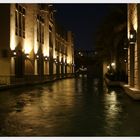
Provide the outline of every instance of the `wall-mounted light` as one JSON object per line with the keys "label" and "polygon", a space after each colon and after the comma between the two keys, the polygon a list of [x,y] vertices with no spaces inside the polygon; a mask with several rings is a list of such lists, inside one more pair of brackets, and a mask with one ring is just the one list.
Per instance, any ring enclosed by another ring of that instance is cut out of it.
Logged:
{"label": "wall-mounted light", "polygon": [[135,44],[136,40],[136,30],[130,30],[130,34],[129,41],[130,44]]}
{"label": "wall-mounted light", "polygon": [[55,57],[54,59],[55,63],[57,60]]}
{"label": "wall-mounted light", "polygon": [[127,60],[125,58],[124,62],[127,63]]}
{"label": "wall-mounted light", "polygon": [[39,55],[37,53],[35,56],[36,59],[39,59]]}
{"label": "wall-mounted light", "polygon": [[49,57],[48,56],[44,56],[44,60],[47,61],[49,61]]}
{"label": "wall-mounted light", "polygon": [[110,69],[110,67],[111,66],[107,65],[107,69]]}
{"label": "wall-mounted light", "polygon": [[15,50],[11,51],[11,53],[12,57],[16,57],[17,54]]}
{"label": "wall-mounted light", "polygon": [[56,64],[58,63],[56,58],[53,59]]}
{"label": "wall-mounted light", "polygon": [[25,55],[25,58],[29,58],[29,54],[27,52]]}
{"label": "wall-mounted light", "polygon": [[125,47],[122,49],[126,50],[129,48]]}
{"label": "wall-mounted light", "polygon": [[112,61],[111,66],[115,66],[115,63],[113,62]]}

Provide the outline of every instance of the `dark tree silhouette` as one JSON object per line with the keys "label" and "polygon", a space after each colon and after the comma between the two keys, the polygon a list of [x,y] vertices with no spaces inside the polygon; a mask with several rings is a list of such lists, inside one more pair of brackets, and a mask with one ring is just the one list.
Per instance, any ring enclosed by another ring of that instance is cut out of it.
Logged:
{"label": "dark tree silhouette", "polygon": [[127,77],[126,63],[127,55],[127,50],[125,50],[123,49],[128,47],[127,44],[127,5],[125,4],[120,4],[119,3],[118,8],[113,9],[111,13],[107,16],[100,26],[100,27],[97,32],[96,39],[96,51],[98,51],[98,59],[102,61],[103,62],[111,63],[115,55],[116,63],[116,67],[115,72],[117,76],[116,77],[117,80],[124,80],[127,78],[123,79],[118,79],[121,77],[120,73],[124,73],[125,77]]}
{"label": "dark tree silhouette", "polygon": [[[127,37],[127,6],[123,4],[118,4],[118,8],[112,10],[111,14],[108,15],[102,23],[99,28],[96,34],[95,43],[96,41],[96,49],[99,53],[100,58],[106,59],[110,59],[111,55],[113,55],[117,48],[118,49],[120,48],[118,47],[123,47],[125,41]],[[119,45],[122,44],[121,46]]]}

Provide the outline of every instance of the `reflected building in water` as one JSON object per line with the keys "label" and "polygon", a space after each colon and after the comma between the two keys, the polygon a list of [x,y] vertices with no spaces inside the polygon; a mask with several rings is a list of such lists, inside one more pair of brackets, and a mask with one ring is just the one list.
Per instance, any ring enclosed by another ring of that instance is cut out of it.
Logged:
{"label": "reflected building in water", "polygon": [[[0,57],[0,63],[1,67],[0,72],[0,84],[11,84],[36,82],[43,82],[48,80],[52,80],[71,76],[74,72],[74,48],[73,35],[71,31],[67,31],[62,28],[59,28],[55,20],[54,16],[55,10],[53,5],[45,4],[25,4],[0,4],[0,11],[1,9],[0,16],[1,21],[0,23],[1,27],[0,32],[1,30]],[[3,11],[5,11],[3,15]]]}

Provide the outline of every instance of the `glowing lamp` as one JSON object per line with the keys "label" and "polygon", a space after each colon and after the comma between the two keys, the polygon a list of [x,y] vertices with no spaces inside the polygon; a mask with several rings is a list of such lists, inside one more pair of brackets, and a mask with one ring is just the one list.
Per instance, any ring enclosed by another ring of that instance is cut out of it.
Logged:
{"label": "glowing lamp", "polygon": [[115,65],[114,61],[112,64],[111,62],[111,66],[115,66]]}
{"label": "glowing lamp", "polygon": [[131,44],[135,44],[136,40],[136,30],[130,30],[130,34],[129,43]]}
{"label": "glowing lamp", "polygon": [[108,64],[107,69],[110,69],[110,66]]}
{"label": "glowing lamp", "polygon": [[125,58],[124,62],[126,63],[127,61]]}
{"label": "glowing lamp", "polygon": [[47,61],[49,60],[49,57],[48,56],[44,56],[44,60]]}
{"label": "glowing lamp", "polygon": [[15,50],[13,50],[12,53],[12,57],[15,57],[17,54]]}
{"label": "glowing lamp", "polygon": [[39,55],[37,53],[35,56],[36,59],[39,59]]}
{"label": "glowing lamp", "polygon": [[26,58],[29,58],[29,54],[27,52],[25,55]]}

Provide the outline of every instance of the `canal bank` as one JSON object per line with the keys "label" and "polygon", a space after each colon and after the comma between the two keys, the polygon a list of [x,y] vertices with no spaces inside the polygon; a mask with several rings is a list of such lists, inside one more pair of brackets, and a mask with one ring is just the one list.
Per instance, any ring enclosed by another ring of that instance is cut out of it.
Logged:
{"label": "canal bank", "polygon": [[133,99],[136,100],[140,100],[140,90],[132,87],[125,83],[120,81],[112,81],[107,78],[104,78],[104,80],[107,86],[112,87],[120,87],[124,89],[125,93]]}
{"label": "canal bank", "polygon": [[26,79],[21,82],[17,83],[19,82],[16,82],[12,84],[0,84],[0,91],[4,90],[8,90],[9,89],[21,87],[21,88],[24,87],[29,86],[27,87],[41,84],[46,84],[47,83],[56,81],[69,78],[73,78],[76,76],[73,74],[66,74],[68,75],[65,74],[64,76],[58,77],[57,76],[49,77],[44,80],[43,81],[41,77],[40,80],[32,80],[34,79],[29,80],[29,78],[26,82]]}

